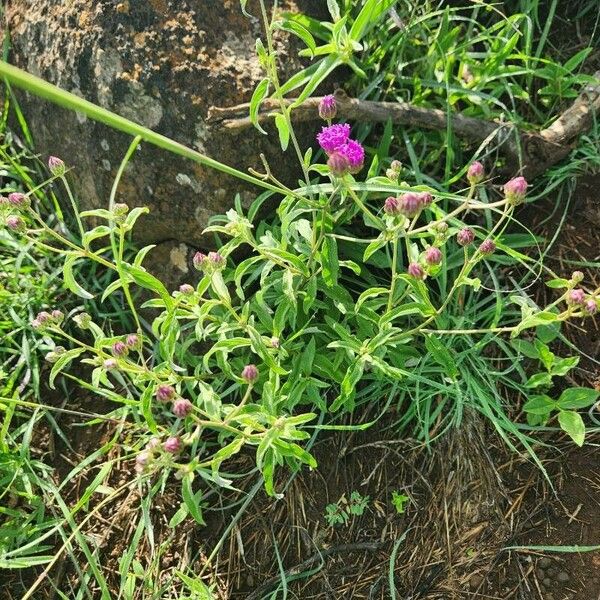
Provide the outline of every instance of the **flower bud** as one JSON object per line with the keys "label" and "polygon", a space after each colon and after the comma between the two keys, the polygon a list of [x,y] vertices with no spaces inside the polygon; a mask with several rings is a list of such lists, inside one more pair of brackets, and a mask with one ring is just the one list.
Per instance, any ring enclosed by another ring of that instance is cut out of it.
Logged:
{"label": "flower bud", "polygon": [[432,229],[437,233],[441,235],[445,235],[448,231],[449,227],[446,221],[441,221],[436,223],[432,224]]}
{"label": "flower bud", "polygon": [[117,217],[122,217],[128,213],[129,211],[129,207],[127,204],[123,203],[115,203],[113,207],[113,214]]}
{"label": "flower bud", "polygon": [[179,452],[181,448],[181,440],[177,437],[170,437],[163,443],[163,448],[167,453],[175,454]]}
{"label": "flower bud", "polygon": [[60,356],[66,352],[65,348],[61,346],[56,346],[53,351],[48,352],[45,357],[45,360],[50,363],[55,363],[60,357]]}
{"label": "flower bud", "polygon": [[337,113],[337,103],[334,95],[327,95],[322,98],[319,105],[318,109],[320,118],[327,120],[331,120],[335,118]]}
{"label": "flower bud", "polygon": [[593,299],[588,299],[585,303],[585,312],[589,315],[593,315],[597,313],[598,307],[596,301]]}
{"label": "flower bud", "polygon": [[128,353],[128,349],[127,345],[123,342],[122,341],[118,341],[114,343],[112,347],[112,351],[113,355],[119,357],[124,356]]}
{"label": "flower bud", "polygon": [[391,196],[385,200],[383,209],[386,214],[393,216],[400,215],[400,203],[398,198]]}
{"label": "flower bud", "polygon": [[258,378],[259,374],[257,367],[253,364],[249,364],[244,367],[242,371],[241,376],[247,383],[251,384],[255,382]]}
{"label": "flower bud", "polygon": [[59,324],[64,320],[64,314],[61,310],[56,309],[51,312],[51,316],[52,320]]}
{"label": "flower bud", "polygon": [[196,252],[193,257],[192,261],[194,266],[197,270],[203,270],[204,267],[207,262],[207,257],[204,253],[200,252]]}
{"label": "flower bud", "polygon": [[493,240],[489,239],[485,239],[479,247],[479,251],[483,254],[485,255],[489,255],[493,253],[496,249],[496,245]]}
{"label": "flower bud", "polygon": [[524,177],[520,176],[512,179],[504,185],[504,192],[507,199],[512,205],[516,206],[524,202],[527,190],[527,182]]}
{"label": "flower bud", "polygon": [[584,274],[580,271],[574,271],[572,274],[571,278],[571,282],[575,284],[580,283],[584,278]]}
{"label": "flower bud", "polygon": [[226,258],[217,252],[209,252],[207,258],[208,262],[212,268],[212,269],[216,270],[220,270],[224,268],[226,264]]}
{"label": "flower bud", "polygon": [[107,370],[117,369],[118,364],[116,360],[112,358],[104,360],[103,365],[103,367]]}
{"label": "flower bud", "polygon": [[26,229],[26,225],[23,219],[16,215],[9,215],[5,221],[7,228],[13,231],[17,232],[21,232]]}
{"label": "flower bud", "polygon": [[329,168],[331,173],[335,176],[340,177],[344,175],[349,172],[350,166],[349,160],[342,154],[340,152],[334,151],[328,159],[327,164]]}
{"label": "flower bud", "polygon": [[144,450],[137,455],[136,459],[136,463],[141,466],[143,467],[147,466],[152,457],[151,453],[145,450]]}
{"label": "flower bud", "polygon": [[41,329],[51,324],[52,322],[52,316],[46,311],[42,311],[32,320],[31,324],[34,329]]}
{"label": "flower bud", "polygon": [[416,216],[420,211],[422,207],[422,199],[420,193],[408,192],[399,196],[399,212],[405,216],[411,218]]}
{"label": "flower bud", "polygon": [[172,408],[173,414],[179,418],[184,418],[189,415],[192,410],[193,406],[191,402],[187,399],[179,398],[173,402]]}
{"label": "flower bud", "polygon": [[277,349],[280,347],[280,340],[279,338],[274,336],[274,337],[271,338],[270,343],[271,347]]}
{"label": "flower bud", "polygon": [[413,277],[417,279],[421,280],[425,278],[425,273],[422,267],[417,263],[410,263],[407,270],[408,274]]}
{"label": "flower bud", "polygon": [[424,207],[430,206],[433,202],[433,197],[431,193],[424,191],[426,192],[421,192],[419,195],[421,203],[421,206]]}
{"label": "flower bud", "polygon": [[585,301],[585,294],[584,290],[580,288],[576,288],[567,293],[567,303],[575,305],[583,305]]}
{"label": "flower bud", "polygon": [[193,286],[189,284],[181,284],[179,288],[180,293],[184,294],[185,295],[192,295],[195,291]]}
{"label": "flower bud", "polygon": [[8,203],[14,207],[19,208],[24,208],[29,205],[29,201],[27,197],[23,193],[17,192],[13,192],[8,195]]}
{"label": "flower bud", "polygon": [[456,237],[458,244],[464,247],[470,245],[474,241],[475,237],[474,232],[469,228],[463,228],[458,232]]}
{"label": "flower bud", "polygon": [[145,449],[149,452],[153,452],[157,450],[161,445],[161,444],[160,440],[156,437],[152,437],[147,443],[145,447]]}
{"label": "flower bud", "polygon": [[59,177],[64,175],[66,171],[65,163],[59,158],[55,156],[50,156],[48,160],[48,167],[51,173],[55,176]]}
{"label": "flower bud", "polygon": [[83,312],[74,316],[73,319],[77,326],[83,329],[88,328],[91,322],[91,316],[87,313]]}
{"label": "flower bud", "polygon": [[126,338],[126,342],[127,347],[131,349],[140,347],[140,340],[137,334],[129,334]]}
{"label": "flower bud", "polygon": [[438,265],[442,260],[442,252],[436,247],[431,246],[427,249],[425,253],[425,261],[430,265]]}
{"label": "flower bud", "polygon": [[474,161],[469,167],[467,173],[467,178],[471,185],[475,185],[479,183],[483,180],[485,172],[484,171],[484,167],[482,163],[478,161]]}
{"label": "flower bud", "polygon": [[157,386],[155,394],[158,401],[163,402],[167,402],[171,400],[175,397],[175,389],[170,385],[165,384],[161,384]]}

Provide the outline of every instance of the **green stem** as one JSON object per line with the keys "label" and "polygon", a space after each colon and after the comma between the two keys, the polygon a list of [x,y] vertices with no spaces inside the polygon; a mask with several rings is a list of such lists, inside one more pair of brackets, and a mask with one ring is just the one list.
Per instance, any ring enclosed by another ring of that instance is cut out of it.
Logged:
{"label": "green stem", "polygon": [[78,227],[79,231],[80,239],[83,239],[84,234],[84,230],[78,208],[70,188],[65,176],[64,175],[59,177],[63,183],[67,193]]}

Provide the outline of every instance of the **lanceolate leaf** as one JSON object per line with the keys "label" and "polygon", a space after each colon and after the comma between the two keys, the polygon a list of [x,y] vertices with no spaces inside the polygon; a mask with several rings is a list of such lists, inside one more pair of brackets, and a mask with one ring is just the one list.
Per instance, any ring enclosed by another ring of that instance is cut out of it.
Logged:
{"label": "lanceolate leaf", "polygon": [[269,85],[270,81],[269,78],[264,78],[255,89],[250,102],[250,111],[249,115],[252,123],[260,132],[266,135],[266,131],[262,128],[258,122],[258,113],[262,102],[267,95],[269,90]]}

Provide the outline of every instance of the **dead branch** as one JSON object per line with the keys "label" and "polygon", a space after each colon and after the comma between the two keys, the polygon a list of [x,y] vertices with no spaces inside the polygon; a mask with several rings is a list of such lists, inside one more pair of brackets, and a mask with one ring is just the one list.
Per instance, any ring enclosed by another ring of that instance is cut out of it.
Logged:
{"label": "dead branch", "polygon": [[[449,120],[454,134],[470,142],[486,146],[495,140],[499,152],[506,157],[510,169],[513,173],[517,171],[532,179],[567,156],[574,146],[578,137],[590,130],[595,114],[600,114],[600,71],[594,75],[598,83],[586,86],[570,107],[566,110],[548,127],[538,132],[523,132],[511,123],[484,120],[465,116],[459,113],[448,115],[442,110],[421,108],[402,102],[381,102],[361,100],[348,97],[342,89],[335,92],[338,105],[338,114],[341,119],[368,122],[386,122],[389,118],[392,123],[433,130],[445,130]],[[213,107],[209,110],[208,122],[234,134],[252,126],[248,113],[250,104],[246,103],[227,108]],[[318,108],[321,98],[313,97],[291,111],[291,118],[296,122],[319,121]],[[260,124],[269,121],[278,107],[278,102],[269,98],[261,106],[258,117]],[[286,100],[286,105],[293,103],[294,99]]]}

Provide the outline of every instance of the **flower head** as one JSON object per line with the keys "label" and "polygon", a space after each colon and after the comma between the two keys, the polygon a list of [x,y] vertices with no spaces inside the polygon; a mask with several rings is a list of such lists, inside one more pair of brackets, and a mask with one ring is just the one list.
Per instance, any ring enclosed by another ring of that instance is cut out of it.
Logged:
{"label": "flower head", "polygon": [[442,260],[442,253],[439,248],[431,246],[427,249],[425,253],[425,261],[430,265],[438,265]]}
{"label": "flower head", "polygon": [[330,154],[346,143],[349,137],[351,129],[349,124],[336,124],[324,127],[323,127],[321,132],[317,136],[317,140],[319,144],[327,154]]}
{"label": "flower head", "polygon": [[173,454],[178,453],[181,448],[181,440],[177,437],[170,437],[163,443],[163,449],[167,452]]}
{"label": "flower head", "polygon": [[82,312],[72,317],[76,325],[81,328],[84,329],[88,328],[91,322],[91,317],[87,312]]}
{"label": "flower head", "polygon": [[422,207],[422,198],[420,194],[415,192],[408,192],[399,196],[399,212],[407,217],[411,218],[417,215],[420,211]]}
{"label": "flower head", "polygon": [[479,183],[483,180],[485,171],[482,163],[478,161],[474,161],[469,167],[467,173],[467,179],[473,186]]}
{"label": "flower head", "polygon": [[111,370],[117,368],[118,364],[116,360],[112,358],[103,361],[103,367],[107,370]]}
{"label": "flower head", "polygon": [[249,364],[244,367],[242,371],[241,376],[246,382],[250,384],[255,382],[258,378],[259,372],[256,366],[252,364]]}
{"label": "flower head", "polygon": [[118,341],[114,343],[112,347],[112,351],[113,355],[118,357],[123,356],[127,354],[129,349],[125,343],[121,341]]}
{"label": "flower head", "polygon": [[352,173],[358,173],[362,168],[364,163],[365,153],[363,146],[357,141],[349,139],[346,143],[338,147],[336,151],[346,158],[349,164],[349,171]]}
{"label": "flower head", "polygon": [[155,437],[152,437],[147,443],[145,447],[146,451],[153,452],[159,448],[161,444],[159,438]]}
{"label": "flower head", "polygon": [[419,195],[422,207],[430,206],[433,202],[433,198],[432,194],[426,191],[425,192],[421,192]]}
{"label": "flower head", "polygon": [[504,186],[504,192],[507,199],[512,205],[518,205],[523,203],[525,199],[528,184],[524,177],[520,176],[509,180]]}
{"label": "flower head", "polygon": [[187,399],[179,398],[173,402],[172,409],[173,413],[179,418],[184,418],[189,415],[192,410],[193,406],[191,402]]}
{"label": "flower head", "polygon": [[480,252],[485,255],[489,255],[493,253],[496,249],[496,245],[493,240],[489,239],[485,239],[482,243],[479,248]]}
{"label": "flower head", "polygon": [[574,283],[580,283],[584,278],[584,274],[580,271],[575,271],[572,273],[571,280]]}
{"label": "flower head", "polygon": [[48,165],[50,172],[54,175],[59,177],[65,174],[66,170],[65,163],[59,158],[55,156],[50,156],[48,160]]}
{"label": "flower head", "polygon": [[18,208],[24,207],[28,205],[28,199],[23,193],[17,192],[13,192],[8,195],[8,203],[13,206]]}
{"label": "flower head", "polygon": [[398,181],[402,168],[402,163],[397,160],[393,160],[390,165],[390,166],[386,171],[386,176],[390,179],[394,181]]}
{"label": "flower head", "polygon": [[585,293],[583,289],[579,288],[575,288],[568,293],[567,298],[567,302],[570,304],[583,305],[585,301]]}
{"label": "flower head", "polygon": [[327,163],[331,173],[335,176],[341,177],[347,173],[350,169],[350,164],[346,156],[341,153],[335,150],[329,157]]}
{"label": "flower head", "polygon": [[597,312],[598,308],[597,304],[595,300],[590,298],[585,303],[585,310],[587,314],[592,315],[593,315]]}
{"label": "flower head", "polygon": [[193,286],[189,284],[181,284],[179,288],[180,293],[184,294],[185,295],[189,295],[193,294],[195,290]]}
{"label": "flower head", "polygon": [[5,223],[7,227],[13,231],[18,232],[24,231],[26,229],[26,225],[23,219],[16,215],[9,215],[6,219]]}
{"label": "flower head", "polygon": [[201,252],[196,252],[193,257],[192,261],[194,266],[197,270],[202,270],[207,261],[207,255]]}
{"label": "flower head", "polygon": [[475,237],[474,232],[469,228],[462,228],[457,234],[457,240],[458,244],[464,247],[470,245],[474,241]]}
{"label": "flower head", "polygon": [[400,203],[397,197],[390,196],[385,200],[383,209],[386,214],[391,215],[400,215]]}
{"label": "flower head", "polygon": [[128,348],[136,348],[139,346],[140,342],[140,338],[135,334],[128,334],[125,342]]}
{"label": "flower head", "polygon": [[272,348],[278,349],[280,346],[280,339],[277,337],[273,336],[270,341],[270,344]]}
{"label": "flower head", "polygon": [[337,104],[336,99],[334,95],[327,95],[322,98],[319,104],[318,109],[320,118],[326,120],[330,120],[334,119],[337,113]]}
{"label": "flower head", "polygon": [[425,277],[425,273],[422,267],[417,263],[410,263],[407,270],[408,274],[413,277],[417,279],[424,279]]}
{"label": "flower head", "polygon": [[166,402],[172,400],[175,396],[175,389],[171,385],[165,384],[161,384],[157,386],[155,394],[157,399],[161,402]]}

